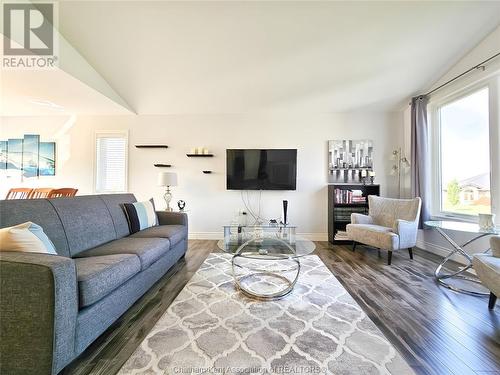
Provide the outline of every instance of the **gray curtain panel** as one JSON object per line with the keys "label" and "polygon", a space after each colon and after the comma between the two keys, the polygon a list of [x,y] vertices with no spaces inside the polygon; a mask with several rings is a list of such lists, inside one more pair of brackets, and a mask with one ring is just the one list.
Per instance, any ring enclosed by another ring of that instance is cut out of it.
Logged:
{"label": "gray curtain panel", "polygon": [[411,112],[411,192],[413,197],[420,197],[422,200],[422,207],[419,226],[422,228],[422,223],[429,219],[430,215],[429,205],[430,197],[430,191],[429,187],[430,181],[430,167],[428,137],[429,131],[427,117],[427,109],[428,97],[424,96],[412,97]]}

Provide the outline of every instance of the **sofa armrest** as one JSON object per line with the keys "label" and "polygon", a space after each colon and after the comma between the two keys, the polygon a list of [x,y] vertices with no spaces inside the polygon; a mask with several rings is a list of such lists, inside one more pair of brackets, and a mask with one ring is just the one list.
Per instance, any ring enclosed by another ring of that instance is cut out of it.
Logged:
{"label": "sofa armrest", "polygon": [[182,225],[186,226],[188,225],[188,221],[187,214],[182,212],[180,212],[156,211],[158,217],[159,225]]}
{"label": "sofa armrest", "polygon": [[399,248],[409,248],[415,246],[416,244],[418,229],[418,221],[408,221],[400,219],[395,221],[393,231],[399,235]]}
{"label": "sofa armrest", "polygon": [[352,213],[351,216],[351,223],[354,224],[373,224],[373,218],[370,216],[362,214],[356,213]]}
{"label": "sofa armrest", "polygon": [[49,254],[14,252],[0,252],[0,346],[0,374],[56,374],[74,358],[76,318],[78,311],[77,277],[74,261],[70,258]]}

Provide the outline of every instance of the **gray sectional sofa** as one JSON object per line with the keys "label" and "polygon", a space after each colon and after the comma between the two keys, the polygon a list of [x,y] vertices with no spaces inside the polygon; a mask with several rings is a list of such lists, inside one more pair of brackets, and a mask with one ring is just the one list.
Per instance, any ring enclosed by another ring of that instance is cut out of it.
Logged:
{"label": "gray sectional sofa", "polygon": [[56,374],[81,353],[179,260],[183,257],[187,249],[188,221],[184,213],[158,212],[159,225],[131,235],[122,204],[137,201],[132,194],[112,194],[50,199],[0,201],[0,227],[6,227],[30,221],[42,226],[45,232],[55,245],[58,255],[51,255],[36,253],[0,252],[0,374]]}

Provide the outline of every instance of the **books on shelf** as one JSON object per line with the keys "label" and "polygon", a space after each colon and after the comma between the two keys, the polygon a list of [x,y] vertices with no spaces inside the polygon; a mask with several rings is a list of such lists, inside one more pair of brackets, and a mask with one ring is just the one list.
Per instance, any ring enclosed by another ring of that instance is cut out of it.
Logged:
{"label": "books on shelf", "polygon": [[358,204],[366,203],[366,197],[363,196],[361,190],[339,189],[335,189],[335,202],[338,204],[345,204],[360,203]]}
{"label": "books on shelf", "polygon": [[336,232],[335,237],[334,239],[340,241],[348,241],[349,239],[346,231],[340,231],[340,230]]}

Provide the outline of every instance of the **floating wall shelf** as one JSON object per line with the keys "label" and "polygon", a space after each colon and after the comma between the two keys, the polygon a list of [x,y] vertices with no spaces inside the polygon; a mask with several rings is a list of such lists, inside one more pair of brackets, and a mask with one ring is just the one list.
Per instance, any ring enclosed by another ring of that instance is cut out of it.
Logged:
{"label": "floating wall shelf", "polygon": [[169,164],[167,164],[157,163],[153,165],[156,167],[163,167],[168,168],[173,166]]}
{"label": "floating wall shelf", "polygon": [[212,157],[215,155],[211,154],[186,154],[187,157]]}
{"label": "floating wall shelf", "polygon": [[164,149],[168,148],[168,145],[156,145],[150,144],[152,145],[135,145],[136,148],[166,148]]}
{"label": "floating wall shelf", "polygon": [[213,172],[209,170],[203,170],[205,171],[201,171],[205,174],[210,174]]}

